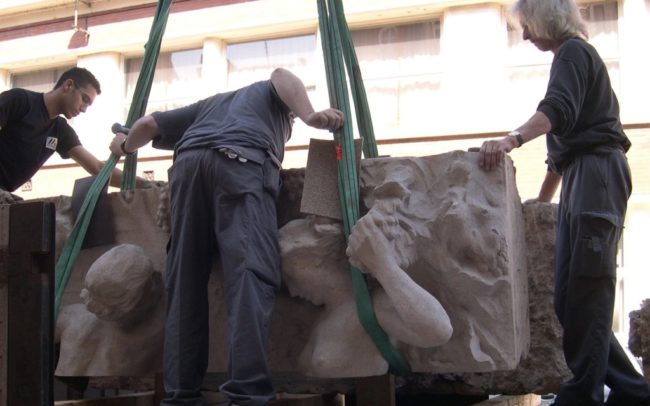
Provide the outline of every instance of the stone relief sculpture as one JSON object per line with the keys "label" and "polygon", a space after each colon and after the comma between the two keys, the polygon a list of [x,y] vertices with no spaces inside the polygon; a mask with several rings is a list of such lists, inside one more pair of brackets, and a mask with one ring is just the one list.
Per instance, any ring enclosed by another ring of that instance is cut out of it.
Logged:
{"label": "stone relief sculpture", "polygon": [[[458,152],[434,157],[412,158],[388,158],[364,160],[361,172],[362,193],[367,211],[352,229],[347,248],[338,224],[318,217],[290,222],[280,230],[285,281],[290,293],[324,307],[300,356],[300,365],[303,372],[320,377],[353,376],[360,376],[386,373],[387,366],[358,322],[349,278],[347,260],[368,274],[378,322],[411,363],[414,372],[468,370],[485,371],[517,365],[506,353],[526,350],[526,335],[518,336],[514,329],[526,333],[525,308],[517,315],[512,303],[525,297],[523,246],[512,237],[523,233],[522,217],[513,178],[503,172],[499,179],[482,179],[490,174],[476,171],[475,164],[467,154]],[[519,210],[508,219],[508,211]],[[347,257],[340,252],[346,249]]]}
{"label": "stone relief sculpture", "polygon": [[[454,331],[447,344],[428,348],[417,346],[403,346],[403,352],[410,361],[414,371],[425,372],[484,371],[513,368],[526,351],[528,327],[526,305],[521,301],[527,299],[525,253],[521,207],[514,183],[514,169],[508,160],[497,177],[475,169],[475,156],[470,153],[456,151],[436,156],[413,158],[386,158],[365,160],[361,168],[361,184],[363,200],[368,210],[352,231],[347,252],[352,262],[368,272],[381,267],[380,263],[392,263],[385,256],[387,251],[395,264],[406,272],[414,282],[438,301],[449,316]],[[411,287],[401,292],[394,290],[395,297],[417,292]]]}
{"label": "stone relief sculpture", "polygon": [[[345,241],[341,224],[323,217],[312,216],[306,219],[293,220],[280,230],[280,243],[282,255],[284,280],[291,295],[302,297],[316,305],[323,305],[324,309],[300,355],[299,361],[301,370],[308,375],[320,377],[370,376],[387,373],[388,365],[379,352],[359,322],[349,275],[349,266],[345,251]],[[415,283],[410,278],[392,259],[393,250],[379,242],[360,255],[367,258],[377,255],[376,259],[381,265],[372,269],[372,273],[382,285],[372,291],[373,303],[378,320],[395,343],[402,342],[426,348],[443,344],[449,340],[452,330],[449,318],[439,302]],[[382,263],[382,258],[387,259],[386,263]],[[378,241],[386,242],[385,238]]]}
{"label": "stone relief sculpture", "polygon": [[162,353],[165,306],[161,273],[155,270],[151,260],[140,247],[129,244],[121,244],[109,250],[95,261],[88,270],[80,296],[83,302],[62,307],[56,323],[55,342],[60,343],[60,353],[55,375],[60,376],[104,376],[108,369],[113,375],[130,376],[147,374],[162,369]]}
{"label": "stone relief sculpture", "polygon": [[[361,160],[360,181],[364,210],[346,245],[339,222],[320,217],[286,216],[286,225],[280,230],[285,284],[289,292],[278,296],[269,347],[272,370],[323,377],[349,377],[382,374],[388,367],[358,321],[348,272],[350,261],[367,274],[378,321],[417,373],[483,372],[515,368],[528,346],[527,295],[522,212],[514,181],[514,169],[508,160],[501,171],[487,173],[477,169],[474,154],[458,151],[435,156],[412,158],[382,158]],[[61,353],[56,373],[60,376],[107,376],[149,374],[159,370],[164,318],[161,275],[164,271],[165,243],[168,237],[166,188],[137,190],[128,195],[113,192],[107,196],[115,217],[115,244],[82,250],[65,293],[56,327]],[[225,313],[221,274],[216,266],[210,279],[210,372],[222,372],[228,367],[225,349]],[[117,304],[95,292],[124,292],[148,299],[134,307],[143,312],[104,312],[93,306],[95,300],[112,309]],[[57,240],[63,241],[71,223],[68,202],[60,198],[57,211]],[[140,274],[147,284],[127,283],[134,274]],[[113,287],[94,288],[100,281]]]}

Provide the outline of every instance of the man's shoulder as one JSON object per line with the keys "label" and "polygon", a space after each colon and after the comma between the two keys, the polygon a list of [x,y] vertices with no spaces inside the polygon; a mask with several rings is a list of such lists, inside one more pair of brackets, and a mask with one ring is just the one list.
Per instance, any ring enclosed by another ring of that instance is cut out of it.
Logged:
{"label": "man's shoulder", "polygon": [[22,120],[32,121],[36,118],[39,122],[43,116],[48,114],[42,112],[45,108],[42,93],[38,93],[30,90],[19,88],[12,88],[0,94],[0,108],[2,111],[3,119],[15,122]]}
{"label": "man's shoulder", "polygon": [[594,46],[585,40],[579,37],[575,37],[567,40],[561,45],[557,52],[558,56],[562,58],[574,58],[578,57],[587,58],[592,58],[598,55],[596,50]]}
{"label": "man's shoulder", "polygon": [[272,88],[270,80],[261,80],[263,81],[258,81],[242,87],[230,93],[254,92],[268,92]]}
{"label": "man's shoulder", "polygon": [[26,89],[20,88],[13,88],[5,91],[0,94],[0,95],[5,101],[9,101],[19,103],[24,102],[22,103],[27,103],[32,98],[36,95],[38,95],[38,93]]}
{"label": "man's shoulder", "polygon": [[65,136],[67,136],[78,137],[75,130],[74,129],[68,122],[65,118],[61,116],[58,116],[54,119],[56,123],[56,127],[60,135]]}

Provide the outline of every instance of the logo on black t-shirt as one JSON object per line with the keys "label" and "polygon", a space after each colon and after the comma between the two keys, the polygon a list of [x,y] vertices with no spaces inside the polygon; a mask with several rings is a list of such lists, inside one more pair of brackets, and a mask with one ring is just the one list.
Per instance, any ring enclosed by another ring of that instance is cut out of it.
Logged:
{"label": "logo on black t-shirt", "polygon": [[48,137],[46,141],[46,148],[50,149],[55,151],[58,143],[58,138],[54,137]]}

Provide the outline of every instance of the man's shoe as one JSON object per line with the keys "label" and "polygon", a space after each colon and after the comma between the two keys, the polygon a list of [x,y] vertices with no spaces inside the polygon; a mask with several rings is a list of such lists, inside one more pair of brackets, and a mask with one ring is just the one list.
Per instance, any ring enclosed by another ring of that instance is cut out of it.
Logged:
{"label": "man's shoe", "polygon": [[650,406],[650,397],[640,401],[633,401],[621,399],[613,392],[610,393],[606,402],[605,401],[605,406]]}

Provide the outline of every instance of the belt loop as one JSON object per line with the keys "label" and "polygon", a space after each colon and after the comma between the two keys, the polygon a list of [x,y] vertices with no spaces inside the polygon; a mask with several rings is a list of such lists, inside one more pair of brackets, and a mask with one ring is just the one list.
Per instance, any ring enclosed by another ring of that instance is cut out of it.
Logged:
{"label": "belt loop", "polygon": [[271,149],[267,149],[267,153],[277,168],[280,170],[282,169],[282,164],[275,154],[273,152]]}

